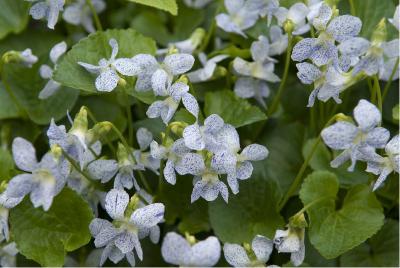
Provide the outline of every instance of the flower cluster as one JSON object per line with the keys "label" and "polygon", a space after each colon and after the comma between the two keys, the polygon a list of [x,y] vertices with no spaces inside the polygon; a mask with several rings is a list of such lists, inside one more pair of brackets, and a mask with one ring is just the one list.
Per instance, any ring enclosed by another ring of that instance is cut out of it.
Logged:
{"label": "flower cluster", "polygon": [[[357,123],[356,126],[353,122],[345,121],[339,121],[332,125],[324,129],[321,133],[322,138],[327,146],[335,150],[343,150],[331,163],[331,167],[338,167],[350,159],[351,163],[348,170],[353,172],[357,160],[368,162],[367,171],[379,176],[373,188],[375,190],[383,183],[388,175],[394,171],[399,173],[399,150],[399,135],[397,135],[389,141],[390,135],[389,130],[379,126],[382,120],[380,111],[372,104],[365,100],[360,100],[358,104],[354,109],[354,118]],[[384,149],[387,157],[383,157],[376,153],[376,149]]]}
{"label": "flower cluster", "polygon": [[[318,32],[317,38],[305,38],[295,45],[292,52],[292,60],[300,62],[309,59],[313,63],[305,62],[296,64],[298,71],[297,75],[303,84],[314,84],[314,89],[311,93],[309,98],[308,107],[314,106],[315,98],[325,102],[332,98],[338,103],[342,103],[339,94],[360,79],[360,73],[371,76],[379,73],[379,78],[383,80],[388,80],[395,67],[396,60],[399,56],[398,39],[393,40],[389,42],[385,42],[386,36],[386,26],[384,20],[382,20],[372,36],[371,42],[361,37],[357,37],[362,27],[362,23],[360,19],[356,17],[348,15],[336,16],[338,10],[332,9],[327,3],[321,3],[315,17],[312,19],[312,24]],[[398,79],[397,71],[392,79]]]}
{"label": "flower cluster", "polygon": [[[53,29],[57,23],[59,15],[59,13],[63,11],[63,19],[67,22],[73,25],[82,25],[88,33],[94,32],[93,22],[90,7],[85,0],[79,0],[68,5],[64,8],[66,0],[24,0],[33,3],[30,9],[30,14],[34,20],[46,19],[48,21],[47,26],[48,28]],[[98,13],[102,12],[105,8],[105,2],[102,0],[92,0],[93,9]]]}
{"label": "flower cluster", "polygon": [[197,122],[184,128],[182,135],[184,137],[174,141],[170,140],[160,145],[154,140],[150,146],[152,157],[160,159],[166,159],[166,164],[163,171],[165,179],[171,184],[175,184],[176,180],[176,176],[175,172],[181,175],[185,175],[189,174],[194,176],[193,180],[194,186],[191,198],[192,203],[201,197],[208,201],[214,201],[220,193],[224,200],[228,203],[228,189],[225,183],[220,180],[220,176],[226,174],[228,184],[234,194],[239,193],[239,187],[238,180],[245,180],[251,177],[253,169],[251,161],[257,161],[265,159],[268,155],[268,151],[264,146],[257,144],[253,144],[246,146],[239,154],[240,148],[240,143],[239,136],[236,130],[232,125],[224,123],[223,119],[216,114],[212,114],[205,119],[203,126]]}

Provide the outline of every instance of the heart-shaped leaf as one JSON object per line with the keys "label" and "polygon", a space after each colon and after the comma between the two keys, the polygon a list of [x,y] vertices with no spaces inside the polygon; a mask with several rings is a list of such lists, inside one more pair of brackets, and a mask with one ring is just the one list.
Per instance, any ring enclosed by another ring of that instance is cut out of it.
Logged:
{"label": "heart-shaped leaf", "polygon": [[315,202],[307,211],[310,221],[309,237],[311,242],[324,257],[330,259],[338,256],[360,244],[373,235],[380,229],[383,224],[384,216],[382,207],[369,187],[365,185],[356,185],[349,189],[344,199],[340,208],[336,207],[337,194],[339,189],[339,183],[335,174],[325,171],[316,171],[308,176],[305,180],[300,191],[300,197],[305,207],[312,202]]}

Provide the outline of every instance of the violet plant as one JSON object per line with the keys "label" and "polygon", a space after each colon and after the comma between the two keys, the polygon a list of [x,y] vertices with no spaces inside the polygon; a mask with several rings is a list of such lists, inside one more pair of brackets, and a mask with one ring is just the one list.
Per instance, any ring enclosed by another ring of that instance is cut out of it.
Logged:
{"label": "violet plant", "polygon": [[2,0],[0,17],[0,66],[0,266],[188,266],[205,267],[229,265],[235,267],[332,266],[399,267],[398,233],[399,157],[399,7],[393,0],[310,0],[300,1],[272,0],[120,0]]}

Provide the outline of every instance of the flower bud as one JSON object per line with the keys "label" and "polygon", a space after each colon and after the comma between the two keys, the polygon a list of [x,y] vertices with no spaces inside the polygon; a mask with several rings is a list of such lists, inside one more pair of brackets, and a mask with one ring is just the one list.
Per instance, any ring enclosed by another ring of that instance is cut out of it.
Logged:
{"label": "flower bud", "polygon": [[283,23],[283,27],[285,31],[285,32],[291,34],[293,31],[295,27],[295,25],[292,20],[288,19]]}
{"label": "flower bud", "polygon": [[381,43],[385,41],[386,41],[387,35],[387,30],[385,18],[382,18],[381,20],[376,27],[372,34],[371,40],[372,42],[372,46],[380,46]]}
{"label": "flower bud", "polygon": [[179,136],[181,136],[183,135],[183,131],[187,126],[188,124],[184,122],[178,122],[176,121],[169,124],[169,125],[171,132]]}
{"label": "flower bud", "polygon": [[295,228],[304,228],[308,226],[307,222],[305,218],[304,213],[299,213],[301,214],[296,214],[289,219],[289,226]]}
{"label": "flower bud", "polygon": [[32,67],[32,65],[38,61],[38,58],[34,55],[32,53],[31,49],[28,48],[21,52],[19,51],[9,51],[4,54],[1,60],[5,63],[19,63],[24,65],[27,67]]}
{"label": "flower bud", "polygon": [[73,122],[72,126],[69,132],[71,134],[75,135],[84,146],[86,143],[86,136],[88,129],[87,110],[87,109],[84,105],[76,115]]}
{"label": "flower bud", "polygon": [[89,144],[92,144],[97,141],[102,137],[106,135],[110,131],[112,127],[112,123],[107,121],[103,121],[105,122],[100,122],[94,125],[94,127],[88,131],[88,135],[87,135]]}
{"label": "flower bud", "polygon": [[335,117],[336,121],[342,121],[353,122],[353,119],[351,117],[344,115],[346,114],[340,113],[338,114],[336,114]]}

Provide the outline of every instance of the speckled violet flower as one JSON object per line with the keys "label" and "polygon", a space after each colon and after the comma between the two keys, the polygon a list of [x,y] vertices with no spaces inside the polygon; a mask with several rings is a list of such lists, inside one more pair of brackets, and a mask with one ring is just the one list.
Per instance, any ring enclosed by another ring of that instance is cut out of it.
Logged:
{"label": "speckled violet flower", "polygon": [[2,244],[0,247],[0,265],[3,267],[16,267],[16,255],[17,255],[19,251],[18,252],[17,246],[15,242],[5,243],[4,242],[4,238],[0,238]]}
{"label": "speckled violet flower", "polygon": [[113,223],[96,217],[91,223],[89,227],[92,235],[95,239],[94,243],[97,248],[104,247],[100,262],[101,267],[108,258],[113,262],[117,263],[126,257],[131,266],[135,266],[135,260],[133,250],[135,250],[140,260],[143,260],[143,253],[139,239],[149,235],[154,237],[154,232],[159,233],[158,223],[163,220],[164,212],[164,205],[160,203],[155,203],[139,208],[134,209],[133,212],[128,209],[129,199],[129,195],[123,190],[113,189],[107,193],[105,204],[105,208],[107,212],[113,220]]}
{"label": "speckled violet flower", "polygon": [[326,128],[321,132],[321,136],[326,145],[332,149],[337,150],[344,150],[331,162],[331,166],[336,168],[348,160],[351,160],[351,164],[348,169],[349,171],[353,171],[357,160],[364,160],[370,158],[366,153],[370,154],[371,158],[375,153],[375,148],[384,148],[390,136],[389,131],[381,127],[377,127],[381,121],[381,115],[378,109],[372,104],[365,100],[360,100],[354,111],[354,117],[358,125],[345,121],[339,121],[332,125]]}
{"label": "speckled violet flower", "polygon": [[153,135],[152,134],[148,129],[144,128],[139,128],[136,134],[137,141],[139,145],[139,149],[133,151],[133,155],[138,169],[142,169],[146,168],[152,171],[156,174],[158,175],[159,174],[158,170],[160,167],[160,160],[153,157],[149,151],[147,151],[153,139]]}
{"label": "speckled violet flower", "polygon": [[256,235],[252,241],[251,246],[247,244],[243,247],[237,244],[225,243],[223,249],[225,258],[227,262],[231,265],[235,267],[252,267],[265,266],[266,262],[268,261],[273,250],[273,241],[261,235]]}
{"label": "speckled violet flower", "polygon": [[43,79],[47,79],[49,80],[46,84],[44,88],[40,91],[39,95],[39,99],[46,99],[52,96],[53,95],[60,89],[61,86],[62,85],[52,79],[53,74],[55,66],[59,58],[66,52],[67,48],[67,44],[63,41],[64,42],[57,43],[50,51],[50,59],[53,64],[53,68],[45,64],[40,67],[40,75]]}
{"label": "speckled violet flower", "polygon": [[156,96],[167,96],[169,87],[171,86],[174,76],[183,74],[190,70],[194,63],[194,59],[193,55],[182,53],[167,55],[161,64],[158,63],[154,56],[147,54],[139,54],[133,57],[132,60],[135,67],[134,73],[137,77],[135,88],[138,91],[148,91],[152,89]]}
{"label": "speckled violet flower", "polygon": [[161,252],[163,257],[166,262],[183,267],[210,267],[215,265],[218,261],[220,257],[221,249],[220,243],[216,237],[211,236],[204,240],[196,242],[193,236],[188,238],[190,239],[186,239],[180,235],[174,232],[170,232],[165,235],[162,245]]}
{"label": "speckled violet flower", "polygon": [[279,253],[292,253],[290,258],[293,265],[297,266],[301,265],[304,259],[305,255],[305,249],[304,238],[305,228],[294,228],[290,227],[285,230],[277,230],[275,234],[274,241],[275,246]]}
{"label": "speckled violet flower", "polygon": [[300,35],[305,33],[309,31],[311,26],[306,23],[306,17],[309,12],[309,10],[307,6],[303,3],[296,3],[293,5],[288,9],[287,9],[283,7],[279,7],[279,9],[274,14],[277,19],[280,26],[283,26],[286,21],[290,21],[293,25],[294,26],[293,33],[295,35]]}
{"label": "speckled violet flower", "polygon": [[161,117],[162,121],[167,125],[174,115],[181,101],[185,108],[189,112],[197,119],[199,111],[199,106],[196,99],[193,95],[189,93],[189,87],[187,84],[180,82],[176,82],[168,88],[168,92],[169,96],[165,99],[161,101],[156,101],[151,104],[147,110],[146,115],[150,118],[154,118]]}
{"label": "speckled violet flower", "polygon": [[374,185],[373,188],[374,191],[380,187],[384,182],[389,174],[393,172],[399,173],[400,154],[400,150],[399,146],[400,142],[400,138],[398,134],[386,144],[385,149],[386,157],[383,157],[377,154],[373,155],[367,155],[367,171],[379,176]]}
{"label": "speckled violet flower", "polygon": [[322,4],[319,10],[319,14],[313,21],[314,27],[320,31],[318,38],[304,38],[294,46],[291,56],[292,60],[300,62],[310,58],[315,65],[320,66],[328,64],[329,61],[333,61],[334,65],[338,65],[338,50],[334,42],[343,42],[358,35],[361,29],[362,23],[360,19],[354,16],[346,15],[339,16],[332,19],[333,12],[329,6],[325,4]]}
{"label": "speckled violet flower", "polygon": [[152,157],[156,159],[162,159],[167,160],[164,167],[163,172],[164,177],[167,182],[173,185],[176,185],[176,180],[175,167],[180,161],[182,156],[191,151],[190,149],[186,147],[183,139],[182,138],[175,141],[171,144],[166,146],[160,145],[155,141],[151,141],[150,148]]}
{"label": "speckled violet flower", "polygon": [[26,1],[33,2],[33,4],[31,8],[30,9],[30,14],[34,20],[39,20],[43,18],[46,18],[48,22],[47,24],[48,28],[53,29],[57,22],[59,14],[59,12],[63,10],[63,5],[64,7],[65,0],[24,0]]}
{"label": "speckled violet flower", "polygon": [[251,144],[245,147],[239,155],[240,145],[239,136],[235,128],[231,125],[225,124],[223,128],[217,133],[216,138],[217,144],[224,144],[224,147],[214,153],[211,162],[211,167],[219,173],[227,174],[227,178],[228,184],[235,195],[239,192],[239,185],[237,180],[245,180],[250,178],[253,171],[253,167],[250,161],[259,161],[265,159],[268,155],[268,151],[266,147],[258,144]]}
{"label": "speckled violet flower", "polygon": [[260,11],[263,6],[263,3],[259,1],[253,1],[237,0],[233,1],[229,0],[224,1],[227,13],[222,13],[217,15],[215,19],[216,19],[217,26],[227,32],[231,32],[247,37],[243,31],[253,26],[256,22]]}
{"label": "speckled violet flower", "polygon": [[61,191],[65,184],[68,171],[68,167],[65,161],[58,163],[50,153],[45,154],[40,162],[37,162],[35,149],[31,143],[24,139],[19,137],[14,139],[12,146],[13,157],[17,167],[26,172],[13,177],[9,182],[6,191],[6,196],[12,198],[18,198],[22,199],[25,195],[29,194],[34,207],[38,207],[42,206],[45,211],[49,209],[55,196]]}
{"label": "speckled violet flower", "polygon": [[[86,31],[90,33],[95,32],[95,29],[93,25],[92,13],[86,1],[87,0],[78,0],[71,4],[66,7],[63,13],[63,19],[67,22],[74,25],[82,25]],[[105,9],[106,5],[103,0],[91,0],[94,8],[97,13],[101,12]]]}
{"label": "speckled violet flower", "polygon": [[207,60],[206,54],[202,53],[201,52],[198,56],[201,63],[202,63],[203,67],[195,71],[191,72],[187,74],[188,79],[193,83],[197,83],[206,81],[211,80],[215,71],[217,67],[217,63],[229,57],[229,55],[219,55]]}
{"label": "speckled violet flower", "polygon": [[135,67],[132,60],[128,58],[122,58],[116,59],[118,52],[118,42],[114,39],[109,39],[109,45],[111,46],[112,50],[110,58],[108,59],[103,58],[99,60],[98,65],[93,65],[88,63],[80,62],[77,63],[86,69],[86,70],[90,72],[98,75],[95,82],[96,89],[99,91],[109,92],[113,90],[117,87],[120,78],[119,74],[127,76],[133,76],[135,73]]}

